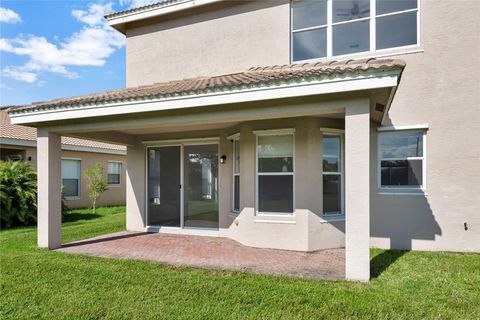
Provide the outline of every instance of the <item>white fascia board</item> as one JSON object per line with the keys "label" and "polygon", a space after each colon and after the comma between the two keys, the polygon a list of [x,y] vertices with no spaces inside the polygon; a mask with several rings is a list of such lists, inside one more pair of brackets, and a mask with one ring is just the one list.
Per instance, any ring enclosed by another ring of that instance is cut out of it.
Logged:
{"label": "white fascia board", "polygon": [[428,124],[418,124],[416,125],[396,126],[381,126],[377,128],[377,131],[380,132],[390,131],[405,130],[428,130],[429,126]]}
{"label": "white fascia board", "polygon": [[[126,150],[121,150],[104,148],[84,146],[72,145],[66,144],[62,144],[61,147],[62,150],[75,151],[95,153],[115,154],[120,155],[126,155]],[[0,145],[6,145],[17,146],[37,148],[37,144],[36,141],[29,140],[25,140],[9,138],[0,138]]]}
{"label": "white fascia board", "polygon": [[180,11],[216,2],[223,1],[221,0],[188,0],[174,3],[165,6],[154,8],[146,8],[145,10],[141,10],[132,12],[128,12],[124,14],[107,19],[109,26],[114,27],[117,25],[150,18],[155,17],[166,14]]}
{"label": "white fascia board", "polygon": [[299,83],[267,86],[263,87],[241,89],[180,96],[150,100],[144,100],[129,102],[122,102],[83,106],[77,106],[26,112],[14,112],[9,114],[12,124],[24,124],[73,119],[130,114],[145,112],[159,111],[237,103],[316,95],[356,91],[392,87],[397,85],[399,71],[394,71],[374,73],[362,75],[348,76],[342,78],[338,77]]}

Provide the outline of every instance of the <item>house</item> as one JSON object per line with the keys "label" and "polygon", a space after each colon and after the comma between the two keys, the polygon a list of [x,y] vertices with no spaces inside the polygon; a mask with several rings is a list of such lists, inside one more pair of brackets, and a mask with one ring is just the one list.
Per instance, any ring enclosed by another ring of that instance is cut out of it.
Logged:
{"label": "house", "polygon": [[106,15],[109,25],[126,35],[127,89],[37,103],[10,110],[11,122],[37,128],[39,175],[38,246],[53,248],[60,246],[60,198],[61,136],[71,136],[126,145],[128,162],[126,177],[127,229],[134,231],[164,232],[228,237],[248,246],[306,251],[345,247],[347,279],[367,281],[370,275],[369,247],[421,250],[480,251],[479,187],[480,117],[476,95],[480,86],[478,1],[396,1],[374,0],[272,1],[171,0]]}
{"label": "house", "polygon": [[[66,205],[70,208],[82,208],[91,206],[88,196],[87,182],[83,176],[83,171],[99,162],[103,166],[108,184],[108,190],[103,193],[98,200],[99,205],[124,205],[126,192],[125,183],[126,161],[126,148],[120,145],[69,137],[61,137],[61,167],[62,189]],[[0,160],[26,161],[37,169],[37,130],[33,127],[11,124],[10,119],[7,112],[8,108],[0,108]]]}

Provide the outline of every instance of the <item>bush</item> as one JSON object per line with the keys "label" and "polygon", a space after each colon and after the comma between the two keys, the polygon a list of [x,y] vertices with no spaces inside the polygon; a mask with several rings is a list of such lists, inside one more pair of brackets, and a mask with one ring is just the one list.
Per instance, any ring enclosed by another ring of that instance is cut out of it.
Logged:
{"label": "bush", "polygon": [[17,161],[0,161],[0,224],[2,228],[16,226],[32,224],[36,222],[37,210],[37,174],[29,163]]}

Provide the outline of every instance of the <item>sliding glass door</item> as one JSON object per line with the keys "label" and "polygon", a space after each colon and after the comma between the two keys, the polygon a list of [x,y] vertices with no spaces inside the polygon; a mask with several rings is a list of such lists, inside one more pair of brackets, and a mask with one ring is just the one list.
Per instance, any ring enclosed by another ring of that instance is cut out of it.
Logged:
{"label": "sliding glass door", "polygon": [[218,144],[189,144],[184,145],[148,148],[148,198],[147,225],[151,227],[158,226],[196,228],[218,228]]}
{"label": "sliding glass door", "polygon": [[181,159],[181,150],[180,146],[148,148],[148,204],[147,226],[162,226],[181,227],[181,173],[180,169]]}
{"label": "sliding glass door", "polygon": [[184,146],[184,227],[207,228],[218,228],[218,144],[211,144],[209,145],[188,145]]}

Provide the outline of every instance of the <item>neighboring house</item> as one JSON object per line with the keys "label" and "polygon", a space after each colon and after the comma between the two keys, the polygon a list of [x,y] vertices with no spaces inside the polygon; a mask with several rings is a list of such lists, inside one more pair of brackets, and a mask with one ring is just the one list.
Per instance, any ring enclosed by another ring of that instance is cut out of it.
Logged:
{"label": "neighboring house", "polygon": [[[109,184],[108,190],[101,195],[98,201],[98,205],[125,205],[125,199],[126,147],[119,145],[69,137],[62,137],[61,146],[61,167],[62,189],[68,208],[75,208],[90,207],[90,202],[88,195],[87,181],[83,176],[83,171],[97,163],[102,164]],[[7,112],[8,108],[0,108],[0,160],[26,161],[37,169],[37,133],[35,128],[11,124]]]}
{"label": "neighboring house", "polygon": [[423,250],[480,251],[479,181],[480,123],[477,94],[480,87],[479,2],[354,0],[348,1],[228,1],[216,0],[170,1],[106,15],[111,26],[126,35],[127,89],[33,104],[9,111],[13,122],[38,128],[39,168],[39,246],[53,248],[60,246],[59,184],[56,179],[60,165],[60,136],[74,136],[125,144],[127,148],[127,230],[165,232],[225,236],[249,246],[308,251],[345,246],[347,279],[369,280],[369,247]]}

